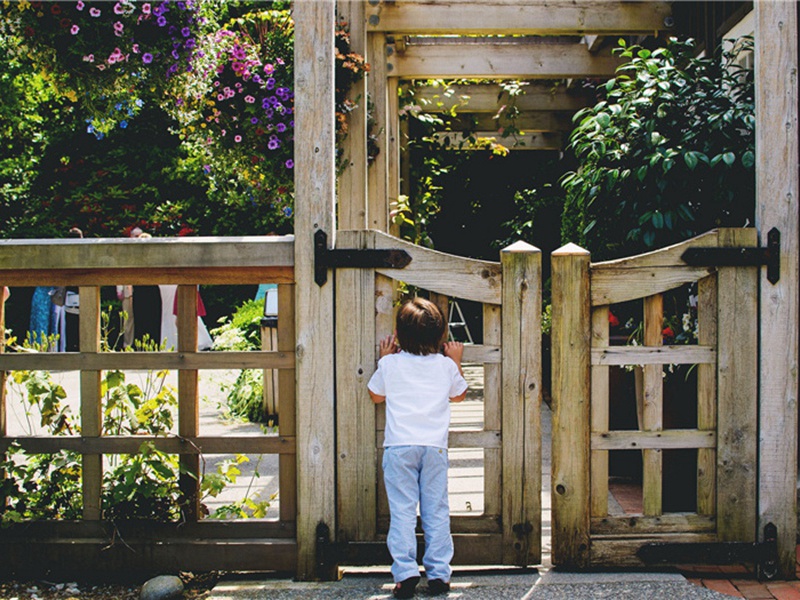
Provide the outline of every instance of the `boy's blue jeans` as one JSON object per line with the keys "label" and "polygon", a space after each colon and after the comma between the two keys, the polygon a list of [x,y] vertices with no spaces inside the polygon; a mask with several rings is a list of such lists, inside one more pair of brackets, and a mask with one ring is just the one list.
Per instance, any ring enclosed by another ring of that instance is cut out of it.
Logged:
{"label": "boy's blue jeans", "polygon": [[383,461],[384,479],[390,511],[390,527],[387,539],[388,548],[393,558],[392,572],[395,583],[420,574],[415,554],[417,549],[415,531],[418,502],[425,540],[425,550],[423,561],[427,579],[438,579],[449,583],[451,575],[450,562],[453,556],[453,544],[451,535],[448,494],[448,458],[446,449],[427,446],[392,446],[384,449]]}

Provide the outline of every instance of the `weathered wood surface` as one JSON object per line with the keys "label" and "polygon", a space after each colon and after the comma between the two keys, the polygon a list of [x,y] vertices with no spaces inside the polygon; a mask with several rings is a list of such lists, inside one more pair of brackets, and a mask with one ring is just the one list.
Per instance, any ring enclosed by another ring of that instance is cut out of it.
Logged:
{"label": "weathered wood surface", "polygon": [[93,370],[140,370],[157,369],[180,370],[225,369],[290,369],[294,367],[295,361],[294,354],[288,351],[271,351],[177,352],[140,352],[30,353],[26,352],[6,353],[0,357],[0,369],[9,370],[52,370],[56,371]]}
{"label": "weathered wood surface", "polygon": [[[502,425],[501,414],[501,381],[502,365],[496,362],[484,361],[484,389],[483,393],[484,411],[484,429],[499,431]],[[502,482],[502,448],[495,449],[484,449],[484,514],[501,516],[502,504],[501,500]],[[485,343],[499,346],[502,342],[502,314],[500,305],[483,304],[483,338]]]}
{"label": "weathered wood surface", "polygon": [[632,346],[597,347],[592,349],[592,365],[617,365],[690,364],[714,364],[716,360],[716,349],[712,346],[683,345],[656,347]]}
{"label": "weathered wood surface", "polygon": [[590,430],[590,373],[591,321],[589,305],[589,252],[573,244],[568,244],[552,253],[552,391],[553,397],[552,454],[552,558],[554,565],[566,568],[584,568],[589,566],[590,488],[589,440]]}
{"label": "weathered wood surface", "polygon": [[491,131],[475,131],[471,134],[467,134],[457,131],[451,131],[435,132],[431,137],[441,145],[447,148],[462,150],[485,150],[488,141],[515,150],[528,150],[559,151],[565,149],[565,135],[561,133],[545,132],[536,132],[530,133],[526,131],[504,137],[496,130]]}
{"label": "weathered wood surface", "polygon": [[[609,380],[609,367],[595,361],[593,355],[591,371],[591,435],[603,434],[609,430],[610,397]],[[591,461],[591,489],[590,493],[592,517],[602,517],[608,514],[608,452],[596,449],[592,442]],[[609,343],[609,306],[596,307],[591,313],[592,325],[591,349],[593,354],[597,351],[607,350]]]}
{"label": "weathered wood surface", "polygon": [[541,550],[541,476],[530,477],[530,473],[541,473],[541,422],[540,409],[542,394],[541,363],[541,250],[521,241],[504,248],[501,253],[502,275],[502,332],[503,362],[501,374],[502,394],[502,487],[503,563],[524,566],[539,563]]}
{"label": "weathered wood surface", "polygon": [[[500,430],[450,430],[448,437],[448,448],[472,448],[501,449],[503,446],[503,436]],[[377,447],[382,447],[384,439],[384,429],[377,429],[376,443]]]}
{"label": "weathered wood surface", "polygon": [[593,433],[591,437],[592,448],[598,450],[671,449],[690,448],[714,448],[717,442],[717,434],[713,431],[707,431],[683,429],[651,431],[616,430],[603,433]]}
{"label": "weathered wood surface", "polygon": [[[96,438],[102,435],[103,413],[101,387],[101,372],[97,370],[80,372],[80,397],[81,431],[85,437]],[[79,287],[79,295],[81,304],[79,322],[79,348],[81,352],[99,352],[101,337],[100,310],[100,291],[98,287]],[[87,520],[97,520],[101,518],[102,512],[101,502],[103,473],[102,454],[83,452],[82,457],[82,486],[83,518]]]}
{"label": "weathered wood surface", "polygon": [[635,535],[631,536],[610,536],[606,538],[598,536],[592,538],[591,557],[592,567],[638,568],[649,567],[637,557],[636,553],[640,547],[650,543],[710,543],[716,541],[716,535],[712,533],[677,533],[671,534],[659,533],[658,535],[646,536]]}
{"label": "weathered wood surface", "polygon": [[369,231],[369,235],[374,248],[383,249],[403,249],[412,257],[411,263],[403,269],[393,269],[379,268],[375,271],[391,278],[424,288],[448,296],[492,304],[501,304],[501,269],[499,263],[460,257],[421,247],[377,231]]}
{"label": "weathered wood surface", "polygon": [[334,579],[337,575],[335,566],[320,573],[315,556],[316,530],[319,523],[326,523],[335,535],[336,487],[335,481],[334,338],[333,282],[318,287],[314,282],[314,232],[320,228],[327,233],[329,247],[335,247],[336,238],[335,215],[335,174],[336,170],[334,92],[335,3],[331,0],[299,3],[294,4],[295,36],[295,246],[294,250],[296,283],[296,378],[298,475],[297,548],[297,579]]}
{"label": "weathered wood surface", "polygon": [[431,45],[407,45],[404,52],[395,52],[387,58],[387,68],[392,75],[407,79],[452,78],[499,78],[546,79],[600,77],[611,77],[622,62],[619,58],[610,55],[590,54],[584,44],[534,44],[524,47],[518,44],[500,43],[496,41],[470,41],[462,43],[436,44],[431,39]]}
{"label": "weathered wood surface", "polygon": [[607,269],[636,269],[658,267],[686,266],[680,257],[687,249],[697,247],[715,247],[718,243],[718,230],[712,230],[685,241],[674,244],[670,246],[634,256],[593,263],[592,267],[593,271],[599,271]]}
{"label": "weathered wood surface", "polygon": [[[663,364],[648,364],[643,366],[643,386],[642,429],[646,432],[660,432],[663,428]],[[662,475],[663,455],[660,448],[646,448],[643,452],[643,511],[646,516],[660,515],[662,511]],[[644,329],[643,340],[645,346],[661,346],[663,341],[662,331],[663,323],[663,296],[657,295],[644,298]]]}
{"label": "weathered wood surface", "polygon": [[692,283],[715,272],[713,267],[693,267],[683,266],[661,267],[644,267],[640,269],[608,267],[596,262],[592,267],[591,275],[592,287],[591,301],[593,306],[599,306],[609,304],[615,304],[663,293],[688,283]]}
{"label": "weathered wood surface", "polygon": [[610,516],[599,518],[593,518],[591,522],[591,530],[593,535],[635,535],[662,533],[713,533],[717,527],[716,519],[710,516],[703,516],[692,513],[671,513],[652,517],[640,515]]}
{"label": "weathered wood surface", "polygon": [[555,89],[550,85],[532,83],[523,87],[524,93],[511,99],[499,84],[473,84],[445,86],[434,85],[415,88],[415,100],[421,105],[423,112],[448,112],[456,107],[458,114],[483,112],[496,113],[504,105],[512,104],[521,111],[563,111],[574,112],[593,104],[592,99],[580,93],[569,92],[562,87]]}
{"label": "weathered wood surface", "polygon": [[[451,533],[468,533],[472,534],[501,533],[502,529],[500,522],[496,515],[490,515],[485,514],[476,516],[456,515],[451,515]],[[388,516],[378,518],[378,533],[385,537],[388,532],[390,520]],[[417,521],[418,531],[422,528],[421,521],[418,516]]]}
{"label": "weathered wood surface", "polygon": [[[719,525],[718,534],[721,541],[754,541],[757,522],[757,462],[758,385],[756,374],[758,370],[758,290],[758,270],[754,267],[720,267],[717,278],[718,290],[718,354],[717,377],[718,392],[717,513]],[[720,232],[720,246],[748,247],[757,245],[756,229],[724,230]]]}
{"label": "weathered wood surface", "polygon": [[[716,430],[717,420],[717,364],[697,364],[697,429],[702,430]],[[698,321],[698,345],[717,345],[717,278],[712,276],[699,280],[698,285],[697,315]],[[716,515],[716,448],[698,449],[697,468],[697,512],[702,515]]]}
{"label": "weathered wood surface", "polygon": [[759,532],[769,523],[777,525],[781,575],[794,578],[797,500],[796,496],[798,412],[798,199],[800,192],[798,169],[799,156],[798,109],[798,19],[796,2],[755,2],[755,20],[756,210],[755,218],[761,244],[765,245],[768,231],[775,226],[781,231],[781,279],[775,286],[768,282],[762,269],[760,279],[760,313],[762,352],[759,381],[760,408],[759,487]]}
{"label": "weathered wood surface", "polygon": [[560,111],[556,112],[524,112],[512,121],[504,116],[497,120],[496,115],[488,113],[458,113],[455,117],[447,119],[451,129],[456,132],[467,131],[492,131],[497,132],[500,127],[505,127],[511,123],[522,132],[571,132],[574,126],[572,122],[572,115],[568,112]]}
{"label": "weathered wood surface", "polygon": [[[178,375],[178,434],[183,437],[197,437],[199,433],[199,391],[197,370],[179,370]],[[197,352],[198,328],[197,310],[198,306],[198,295],[196,286],[188,285],[179,285],[177,291],[177,316],[178,352]],[[186,499],[185,516],[187,521],[197,521],[200,517],[200,458],[194,454],[182,454],[179,458],[181,469],[179,485],[182,493]]]}
{"label": "weathered wood surface", "polygon": [[[279,458],[279,490],[280,494],[279,517],[282,522],[296,521],[297,509],[297,457],[282,454]],[[296,407],[295,368],[279,370],[278,376],[279,410],[280,414],[278,430],[280,436],[294,438],[296,434]],[[278,285],[278,312],[281,316],[278,321],[278,350],[285,353],[291,353],[294,357],[295,339],[295,312],[294,307],[295,285]]]}
{"label": "weathered wood surface", "polygon": [[388,168],[388,152],[385,151],[388,146],[388,131],[390,116],[388,112],[389,103],[388,92],[388,73],[386,58],[388,49],[386,35],[381,33],[368,34],[368,52],[367,59],[370,65],[370,72],[367,78],[368,96],[372,106],[373,134],[375,138],[375,144],[382,150],[368,166],[367,228],[387,232],[389,225],[388,190],[389,181]]}
{"label": "weathered wood surface", "polygon": [[[375,519],[377,508],[377,466],[375,408],[368,394],[367,384],[375,369],[376,357],[374,345],[368,342],[375,338],[374,271],[370,269],[338,269],[336,277],[336,319],[337,455],[338,517],[337,531],[343,541],[369,541],[375,537]],[[346,247],[366,248],[368,241],[363,232],[348,231],[338,233],[338,242]]]}
{"label": "weathered wood surface", "polygon": [[591,1],[574,2],[561,0],[544,2],[534,2],[518,0],[449,1],[431,0],[389,2],[369,2],[367,14],[370,31],[428,34],[442,33],[449,34],[535,34],[539,35],[618,34],[651,33],[665,29],[665,19],[671,15],[671,5],[666,2],[613,2]]}

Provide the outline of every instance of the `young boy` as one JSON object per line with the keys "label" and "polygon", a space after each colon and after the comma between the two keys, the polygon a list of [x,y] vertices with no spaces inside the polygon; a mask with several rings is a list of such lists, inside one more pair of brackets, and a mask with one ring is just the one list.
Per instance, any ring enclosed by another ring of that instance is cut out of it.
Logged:
{"label": "young boy", "polygon": [[386,402],[386,420],[383,463],[384,479],[391,516],[387,544],[393,559],[392,572],[395,585],[393,592],[394,598],[412,598],[420,578],[416,557],[416,511],[418,502],[425,539],[424,565],[429,591],[433,596],[449,592],[453,546],[450,530],[447,471],[448,467],[447,448],[450,413],[449,402],[460,402],[465,398],[467,387],[461,367],[463,344],[456,342],[444,343],[447,325],[441,310],[429,300],[414,298],[401,305],[396,318],[396,337],[389,336],[380,342],[380,358],[378,368],[368,383],[369,393],[374,403]]}

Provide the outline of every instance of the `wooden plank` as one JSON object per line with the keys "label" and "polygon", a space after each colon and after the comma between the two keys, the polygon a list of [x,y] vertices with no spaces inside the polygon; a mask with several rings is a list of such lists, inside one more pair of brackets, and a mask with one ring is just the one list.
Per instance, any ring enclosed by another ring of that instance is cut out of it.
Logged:
{"label": "wooden plank", "polygon": [[693,283],[713,273],[715,268],[709,267],[659,267],[635,269],[627,268],[598,267],[592,264],[592,306],[597,306],[615,304],[663,293],[689,283]]}
{"label": "wooden plank", "polygon": [[[297,457],[280,455],[279,460],[279,517],[281,522],[296,521],[297,507]],[[295,369],[283,369],[278,372],[279,416],[278,429],[280,436],[296,436]],[[294,285],[278,285],[278,350],[294,354],[295,344],[295,317],[294,302],[295,292]]]}
{"label": "wooden plank", "polygon": [[760,419],[759,474],[759,532],[769,523],[777,525],[781,577],[794,578],[797,500],[796,495],[797,452],[798,354],[798,199],[800,192],[798,177],[798,19],[795,2],[755,2],[755,47],[756,180],[756,204],[755,219],[761,244],[765,245],[768,231],[775,226],[781,230],[781,278],[777,284],[768,283],[761,269],[760,304],[761,339],[765,342],[759,367],[759,415]]}
{"label": "wooden plank", "polygon": [[460,113],[476,113],[480,112],[497,113],[501,107],[512,103],[519,111],[563,111],[574,112],[595,103],[589,96],[578,93],[568,93],[563,87],[555,88],[551,85],[531,82],[522,88],[523,93],[512,100],[499,84],[429,85],[415,88],[415,99],[425,112],[449,112],[454,108]]}
{"label": "wooden plank", "polygon": [[[101,372],[97,370],[80,372],[81,430],[84,436],[95,439],[102,435],[103,411],[101,400]],[[80,304],[79,329],[79,348],[81,352],[98,352],[100,348],[100,289],[96,287],[79,287]],[[82,457],[82,500],[83,504],[82,517],[87,520],[100,520],[102,513],[101,501],[103,472],[102,455],[83,452]]]}
{"label": "wooden plank", "polygon": [[[373,344],[364,342],[375,338],[374,285],[374,271],[370,269],[343,269],[336,272],[336,332],[337,440],[338,534],[343,541],[370,541],[375,535],[377,502],[376,491],[377,485],[375,409],[367,391],[367,383],[375,369],[376,357]],[[347,232],[338,233],[338,241],[349,248],[366,248],[367,240],[363,232]]]}
{"label": "wooden plank", "polygon": [[[609,431],[609,394],[609,368],[597,362],[593,358],[591,370],[591,435],[603,434]],[[608,452],[594,449],[596,444],[592,443],[591,462],[591,517],[605,517],[608,513]],[[604,306],[592,309],[592,353],[606,350],[609,343],[609,306]]]}
{"label": "wooden plank", "polygon": [[503,540],[503,536],[499,534],[470,534],[453,534],[454,551],[453,564],[462,565],[479,565],[494,564],[499,556],[502,554]]}
{"label": "wooden plank", "polygon": [[702,247],[713,247],[718,245],[718,230],[712,230],[685,241],[674,244],[670,246],[634,256],[599,262],[592,264],[592,271],[601,271],[607,269],[634,269],[658,267],[671,267],[684,265],[680,257],[689,248]]}
{"label": "wooden plank", "polygon": [[[476,516],[452,515],[450,519],[451,523],[451,533],[502,533],[502,529],[500,521],[496,515],[490,515],[485,514]],[[378,519],[378,531],[384,538],[389,530],[390,519],[388,515]],[[422,530],[421,521],[418,516],[417,521],[417,532]]]}
{"label": "wooden plank", "polygon": [[583,1],[578,3],[561,0],[544,2],[480,0],[446,2],[429,0],[392,2],[384,0],[380,2],[371,2],[367,14],[370,31],[428,34],[440,33],[465,35],[491,33],[500,35],[525,34],[550,35],[572,35],[592,33],[614,35],[655,32],[665,28],[665,19],[671,15],[671,8],[668,2],[613,2]]}
{"label": "wooden plank", "polygon": [[652,517],[639,516],[632,516],[593,518],[591,522],[591,530],[593,535],[643,534],[668,533],[713,533],[716,529],[717,524],[716,519],[710,516],[704,516],[691,513],[671,513]]}
{"label": "wooden plank", "polygon": [[[643,392],[642,429],[646,432],[660,432],[663,427],[663,365],[643,365]],[[660,448],[650,448],[643,451],[643,509],[646,516],[662,515],[662,472],[663,456]],[[663,296],[657,295],[644,298],[644,346],[661,346],[663,339],[662,333],[663,323]]]}
{"label": "wooden plank", "polygon": [[374,247],[388,249],[395,248],[405,250],[412,258],[411,264],[402,269],[375,269],[379,274],[446,295],[489,304],[500,304],[501,288],[501,269],[499,263],[466,258],[452,255],[415,245],[380,232],[370,230],[369,235],[374,237]]}
{"label": "wooden plank", "polygon": [[[758,270],[754,267],[720,267],[717,278],[718,290],[718,360],[717,371],[718,393],[717,510],[720,540],[750,542],[755,540],[757,520],[757,459],[758,386],[756,374],[758,370],[758,354],[755,350],[758,346]],[[720,246],[739,247],[757,246],[756,229],[722,229],[720,233]]]}
{"label": "wooden plank", "polygon": [[36,454],[57,452],[62,449],[90,454],[137,454],[143,444],[150,443],[163,452],[183,455],[244,453],[249,454],[270,454],[291,455],[295,454],[295,437],[258,435],[242,436],[204,436],[182,437],[144,436],[113,436],[91,437],[85,436],[52,436],[10,437],[0,440],[0,449],[7,449],[15,440],[27,452]]}
{"label": "wooden plank", "polygon": [[[347,113],[347,134],[341,143],[341,151],[345,167],[338,179],[338,227],[342,229],[367,229],[367,76],[351,84],[347,92],[347,99],[355,108]],[[365,57],[368,55],[365,15],[365,1],[339,1],[338,8],[340,21],[347,23],[349,34],[351,51]]]}
{"label": "wooden plank", "polygon": [[524,112],[512,121],[503,115],[498,119],[495,115],[487,113],[460,113],[456,116],[447,119],[450,130],[454,132],[471,131],[482,131],[495,132],[495,135],[500,135],[499,130],[512,124],[518,129],[523,132],[571,132],[574,126],[569,112]]}
{"label": "wooden plank", "polygon": [[[484,430],[500,430],[502,425],[501,414],[501,365],[497,363],[484,361],[484,387],[483,396],[484,418]],[[500,515],[502,507],[501,497],[502,491],[502,449],[484,449],[484,514],[491,515]],[[483,339],[485,344],[498,345],[502,342],[502,315],[500,306],[485,303],[482,307],[483,317]]]}
{"label": "wooden plank", "polygon": [[[448,438],[448,448],[472,448],[499,449],[503,447],[502,443],[503,437],[500,430],[450,430]],[[376,447],[382,447],[384,439],[384,429],[378,429],[376,439]]]}
{"label": "wooden plank", "polygon": [[[183,437],[195,437],[199,435],[199,411],[198,372],[194,370],[179,370],[178,375],[178,434]],[[198,291],[196,286],[186,285],[179,285],[177,289],[177,314],[178,352],[197,352],[198,329],[197,308]],[[179,485],[185,500],[184,516],[186,520],[192,522],[200,519],[200,458],[194,454],[181,454],[180,459],[181,471]]]}
{"label": "wooden plank", "polygon": [[388,154],[386,150],[388,142],[389,115],[388,110],[388,72],[386,58],[388,49],[386,35],[378,33],[368,34],[368,61],[371,69],[367,81],[368,95],[372,106],[373,134],[379,153],[368,166],[367,227],[381,231],[388,231],[389,222],[388,213]]}
{"label": "wooden plank", "polygon": [[[394,280],[376,273],[375,282],[375,355],[377,359],[379,351],[379,341],[395,331],[395,304],[394,300],[395,290]],[[378,515],[388,517],[389,513],[388,501],[385,490],[382,466],[382,448],[379,448],[377,460],[378,468]],[[375,406],[376,418],[376,428],[381,430],[385,429],[385,403]],[[378,445],[382,447],[382,438]]]}
{"label": "wooden plank", "polygon": [[593,433],[591,437],[592,449],[604,450],[665,449],[696,448],[714,448],[717,442],[717,436],[715,432],[706,430],[674,429],[675,430],[649,431],[619,430],[602,433]]}
{"label": "wooden plank", "polygon": [[295,362],[294,355],[288,351],[255,351],[167,352],[100,352],[78,353],[9,353],[0,358],[0,369],[11,370],[50,370],[57,371],[94,370],[142,370],[157,369],[180,370],[223,369],[293,369]]}
{"label": "wooden plank", "polygon": [[566,568],[586,568],[589,564],[590,477],[589,472],[590,396],[590,365],[591,327],[589,301],[589,252],[573,244],[568,244],[552,253],[552,391],[553,395],[552,454],[552,564]]}
{"label": "wooden plank", "polygon": [[335,412],[334,407],[333,284],[331,280],[323,286],[314,284],[314,232],[319,229],[327,231],[329,247],[335,247],[335,176],[334,61],[335,3],[331,0],[317,2],[299,2],[292,7],[295,24],[295,192],[297,209],[295,214],[296,336],[298,509],[297,513],[298,579],[336,579],[337,567],[319,570],[316,559],[316,530],[319,523],[327,524],[335,536],[336,487],[335,480]]}
{"label": "wooden plank", "polygon": [[435,132],[431,137],[441,145],[447,148],[461,150],[487,150],[487,144],[494,143],[515,150],[527,150],[560,151],[566,147],[565,137],[562,133],[544,132],[523,132],[505,137],[497,130],[489,131],[478,131],[469,134],[457,131]]}
{"label": "wooden plank", "polygon": [[539,563],[541,534],[541,476],[530,477],[530,473],[541,474],[541,426],[540,407],[542,395],[541,382],[541,250],[519,240],[501,251],[502,277],[502,346],[504,350],[501,376],[502,388],[502,489],[503,563],[524,566]]}
{"label": "wooden plank", "polygon": [[387,58],[387,68],[393,75],[406,79],[462,78],[488,78],[557,79],[573,77],[612,77],[622,60],[612,55],[590,54],[583,44],[532,44],[528,45],[500,43],[489,37],[489,41],[435,45],[408,45],[403,53],[396,52]]}
{"label": "wooden plank", "polygon": [[[698,283],[697,317],[698,321],[698,345],[717,345],[717,280],[714,276],[701,279]],[[717,420],[717,411],[716,364],[698,364],[697,369],[697,394],[698,402],[697,429],[702,430],[716,430]],[[716,515],[716,448],[698,449],[697,484],[697,513],[704,515]]]}
{"label": "wooden plank", "polygon": [[591,567],[636,568],[653,567],[644,563],[637,557],[636,553],[644,544],[657,543],[710,543],[716,541],[716,535],[712,533],[686,533],[660,534],[647,537],[635,536],[617,536],[605,538],[593,537],[591,552]]}
{"label": "wooden plank", "polygon": [[[386,82],[387,102],[387,132],[386,147],[381,149],[381,152],[386,154],[387,162],[387,192],[385,200],[385,206],[378,208],[386,214],[386,226],[385,231],[389,231],[392,227],[388,215],[389,211],[397,204],[400,193],[400,150],[401,146],[400,137],[399,90],[399,79],[395,77],[389,77]],[[376,197],[377,202],[381,200]]]}
{"label": "wooden plank", "polygon": [[684,345],[655,347],[631,346],[598,347],[592,349],[592,365],[619,366],[626,365],[683,364],[716,364],[716,350],[714,346]]}
{"label": "wooden plank", "polygon": [[155,271],[162,268],[175,269],[195,268],[256,267],[291,267],[293,263],[293,236],[250,236],[242,237],[122,238],[0,240],[0,271],[15,270],[25,264],[25,270],[94,269],[138,269],[144,265]]}
{"label": "wooden plank", "polygon": [[212,268],[167,268],[154,269],[148,268],[110,269],[103,268],[50,270],[46,269],[33,270],[15,269],[1,271],[3,279],[11,285],[26,287],[41,285],[82,286],[105,285],[114,285],[121,280],[133,285],[177,284],[238,285],[268,282],[277,283],[292,283],[294,280],[293,267],[239,267],[232,266]]}

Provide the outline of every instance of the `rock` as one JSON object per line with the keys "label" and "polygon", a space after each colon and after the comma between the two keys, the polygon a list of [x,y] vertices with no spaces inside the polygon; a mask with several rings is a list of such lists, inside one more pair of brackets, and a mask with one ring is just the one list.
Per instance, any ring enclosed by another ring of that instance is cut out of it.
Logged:
{"label": "rock", "polygon": [[143,586],[140,593],[140,600],[168,600],[182,597],[184,587],[181,579],[175,576],[163,575],[148,580]]}

